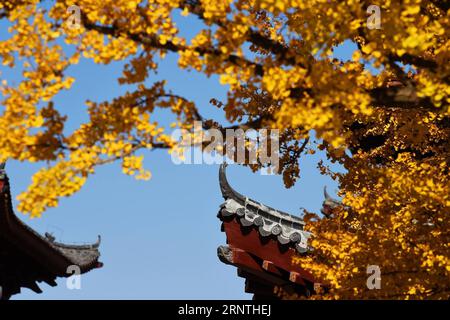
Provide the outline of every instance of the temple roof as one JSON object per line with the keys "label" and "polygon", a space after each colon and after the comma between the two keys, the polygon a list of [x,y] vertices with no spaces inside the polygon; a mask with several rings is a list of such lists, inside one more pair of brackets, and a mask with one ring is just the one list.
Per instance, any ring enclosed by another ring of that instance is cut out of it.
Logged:
{"label": "temple roof", "polygon": [[68,277],[73,274],[67,272],[70,266],[78,266],[82,274],[103,265],[98,261],[100,254],[98,248],[100,244],[100,236],[96,243],[87,245],[70,245],[56,242],[53,236],[47,233],[43,236],[32,229],[15,216],[12,205],[9,180],[3,170],[0,174],[0,284],[3,299],[8,298],[12,295],[20,292],[21,287],[29,288],[38,293],[42,292],[36,283],[43,281],[52,286],[56,285],[55,281],[56,277]]}
{"label": "temple roof", "polygon": [[220,207],[219,218],[223,217],[236,216],[242,226],[255,226],[262,237],[275,237],[281,245],[293,245],[299,253],[305,253],[308,249],[307,241],[310,236],[309,232],[303,230],[305,223],[301,218],[270,207],[244,196],[233,189],[228,182],[226,175],[226,164],[222,164],[219,173],[219,179],[221,191],[225,201]]}
{"label": "temple roof", "polygon": [[311,250],[308,245],[308,240],[310,233],[304,230],[305,223],[301,218],[273,208],[251,199],[235,191],[228,182],[226,176],[226,163],[220,167],[219,178],[221,191],[225,201],[220,207],[218,217],[222,221],[221,230],[225,232],[227,245],[219,247],[217,253],[221,262],[237,267],[238,277],[245,278],[245,292],[252,293],[255,300],[279,299],[286,295],[293,297],[308,297],[319,288],[323,287],[322,283],[300,265],[293,263],[294,259],[301,259]]}

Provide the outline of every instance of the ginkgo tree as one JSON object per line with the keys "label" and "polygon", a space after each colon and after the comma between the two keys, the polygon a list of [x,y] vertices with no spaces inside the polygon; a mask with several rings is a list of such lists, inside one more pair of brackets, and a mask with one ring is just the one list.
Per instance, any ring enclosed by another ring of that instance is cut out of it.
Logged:
{"label": "ginkgo tree", "polygon": [[[378,1],[222,0],[3,0],[0,4],[0,19],[9,21],[8,38],[0,40],[0,60],[3,66],[23,69],[21,81],[14,86],[4,78],[0,85],[2,112],[0,119],[0,161],[11,159],[48,164],[34,175],[28,190],[19,196],[19,210],[38,217],[48,208],[57,206],[59,198],[76,193],[99,165],[121,160],[124,173],[143,179],[151,178],[137,151],[144,149],[163,149],[175,153],[181,148],[154,114],[159,108],[171,111],[174,117],[173,127],[192,131],[194,121],[201,121],[203,128],[271,128],[280,130],[280,173],[288,188],[300,178],[299,157],[322,149],[331,161],[341,163],[346,173],[337,173],[320,163],[318,169],[339,182],[342,205],[336,205],[327,217],[306,213],[307,226],[313,234],[310,254],[294,260],[310,271],[327,286],[312,297],[327,298],[450,298],[449,234],[450,190],[450,120],[449,5],[443,0]],[[54,97],[63,90],[70,90],[74,81],[69,72],[81,59],[89,59],[98,64],[127,61],[118,82],[135,89],[106,101],[87,101],[89,120],[70,133],[65,128],[64,106],[54,104]],[[213,104],[222,110],[229,124],[205,118],[196,102],[166,88],[164,80],[148,85],[149,76],[156,71],[167,53],[177,54],[179,68],[217,77],[228,90],[226,101],[211,100]],[[175,17],[180,15],[204,26],[188,40],[177,25]],[[368,265],[380,267],[382,280],[380,290],[371,290],[366,284]],[[332,51],[346,41],[356,44],[351,60],[341,60]],[[370,27],[373,12],[367,10],[375,5],[379,27]],[[256,171],[260,165],[252,163],[251,168]],[[308,139],[312,131],[318,139]]]}

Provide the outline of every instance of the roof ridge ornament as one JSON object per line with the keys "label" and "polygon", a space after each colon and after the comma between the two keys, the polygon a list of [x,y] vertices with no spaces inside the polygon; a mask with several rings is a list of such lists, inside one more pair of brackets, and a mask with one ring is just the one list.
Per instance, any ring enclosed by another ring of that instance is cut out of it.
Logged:
{"label": "roof ridge ornament", "polygon": [[74,249],[85,249],[83,250],[95,249],[99,248],[99,247],[101,243],[101,236],[97,234],[97,239],[94,243],[88,244],[90,243],[74,244],[70,244],[59,242],[57,242],[55,237],[50,233],[46,232],[45,234],[45,238],[50,242],[56,246],[61,248]]}
{"label": "roof ridge ornament", "polygon": [[331,201],[335,202],[339,202],[339,201],[333,198],[329,195],[327,191],[327,187],[325,185],[324,187],[324,195],[325,199]]}
{"label": "roof ridge ornament", "polygon": [[342,201],[332,198],[328,193],[326,189],[326,186],[324,186],[324,195],[325,199],[323,202],[322,209],[320,210],[323,215],[327,218],[331,218],[333,214],[333,211],[337,208],[345,208],[343,209],[348,210],[351,208],[348,206],[344,205]]}
{"label": "roof ridge ornament", "polygon": [[45,232],[44,236],[51,242],[53,242],[51,243],[55,242],[56,239],[54,235],[53,237],[53,233]]}
{"label": "roof ridge ornament", "polygon": [[247,203],[247,207],[259,208],[260,209],[269,215],[280,219],[280,223],[283,221],[288,224],[292,222],[295,224],[305,225],[304,224],[303,220],[298,216],[281,211],[254,200],[248,197],[241,194],[233,189],[230,185],[227,179],[226,174],[226,169],[227,163],[222,163],[219,170],[219,182],[223,198],[227,200],[231,198],[232,199],[243,206]]}

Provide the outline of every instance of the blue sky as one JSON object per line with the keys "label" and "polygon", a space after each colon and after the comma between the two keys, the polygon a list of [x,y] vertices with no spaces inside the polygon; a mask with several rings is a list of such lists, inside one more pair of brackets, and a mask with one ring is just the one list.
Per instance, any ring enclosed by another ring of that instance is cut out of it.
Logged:
{"label": "blue sky", "polygon": [[[250,295],[244,293],[244,280],[238,277],[235,268],[221,263],[216,256],[217,246],[225,244],[225,234],[220,231],[220,222],[216,216],[219,205],[223,202],[218,183],[218,165],[174,165],[166,151],[146,152],[145,166],[152,171],[152,179],[146,182],[138,181],[122,174],[120,164],[114,163],[99,168],[78,194],[62,200],[58,208],[47,211],[41,218],[33,219],[18,213],[21,219],[41,233],[52,232],[60,242],[73,243],[94,242],[98,234],[102,235],[101,257],[104,267],[82,276],[82,290],[70,290],[66,288],[65,279],[58,279],[58,286],[53,288],[41,283],[44,293],[38,295],[26,289],[13,299],[250,299]],[[337,189],[336,183],[326,176],[322,176],[317,169],[317,162],[321,159],[326,160],[321,152],[300,159],[302,178],[292,189],[285,189],[281,177],[256,174],[243,167],[233,165],[228,168],[229,181],[236,190],[268,205],[298,215],[302,207],[316,212],[320,209],[323,198],[323,188],[326,184],[333,195]],[[90,61],[83,60],[80,64],[70,69],[69,74],[77,79],[71,90],[58,95],[56,103],[60,110],[69,115],[68,129],[72,129],[87,119],[85,101],[89,99],[98,102],[111,99],[124,92],[125,88],[118,85],[117,79],[121,74],[123,64],[117,63],[106,66],[95,65]],[[158,75],[150,75],[147,85],[159,79],[166,79],[173,91],[197,102],[203,114],[222,120],[222,115],[208,102],[212,98],[224,99],[227,88],[219,85],[217,77],[207,78],[195,72],[180,71],[177,67],[175,55],[169,55],[160,66]],[[42,164],[33,164],[10,161],[7,165],[7,172],[10,178],[13,198],[26,189],[32,175]],[[7,70],[0,67],[0,78],[6,78],[10,82],[18,79],[18,70]],[[350,56],[354,46],[347,44],[338,49],[337,56],[346,58]],[[197,22],[190,20],[179,20],[191,34],[199,27]],[[7,36],[5,23],[0,23],[0,40]]]}

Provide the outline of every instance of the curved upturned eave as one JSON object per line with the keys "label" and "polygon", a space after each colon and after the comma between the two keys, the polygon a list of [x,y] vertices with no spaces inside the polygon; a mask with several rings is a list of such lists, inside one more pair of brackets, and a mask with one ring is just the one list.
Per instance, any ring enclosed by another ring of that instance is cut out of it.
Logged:
{"label": "curved upturned eave", "polygon": [[[76,264],[71,258],[63,254],[58,247],[79,250],[96,250],[101,242],[99,241],[91,245],[68,245],[60,243],[51,242],[48,238],[44,237],[20,220],[14,213],[10,192],[9,178],[5,174],[4,181],[3,190],[0,190],[1,200],[6,201],[1,204],[0,217],[0,230],[8,233],[18,241],[28,243],[33,243],[35,246],[34,250],[27,251],[37,262],[44,257],[54,273],[59,276],[64,277],[70,276],[67,272],[67,267]],[[87,272],[96,267],[98,262],[99,251],[97,257],[94,261],[79,266],[83,273]]]}
{"label": "curved upturned eave", "polygon": [[226,168],[227,164],[223,163],[220,167],[219,172],[219,181],[222,195],[225,200],[231,198],[240,203],[240,204],[244,204],[246,200],[246,197],[234,190],[230,185],[227,179],[226,174]]}
{"label": "curved upturned eave", "polygon": [[219,181],[222,195],[225,200],[232,199],[237,202],[243,206],[253,206],[258,210],[266,213],[267,216],[272,216],[276,220],[280,220],[286,223],[291,224],[296,224],[305,225],[304,221],[298,217],[282,211],[273,208],[263,204],[259,202],[244,196],[232,188],[229,183],[226,176],[226,163],[222,163],[219,170]]}

